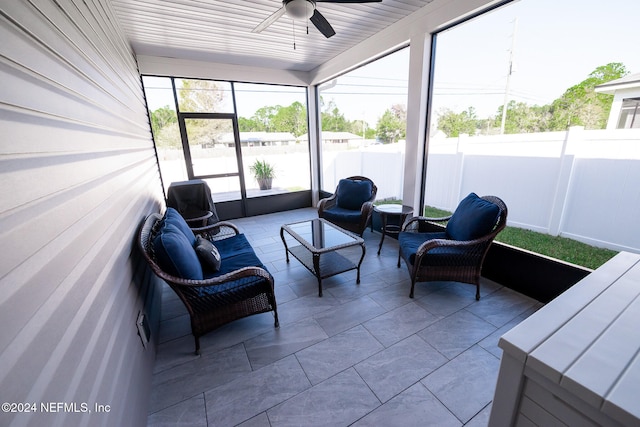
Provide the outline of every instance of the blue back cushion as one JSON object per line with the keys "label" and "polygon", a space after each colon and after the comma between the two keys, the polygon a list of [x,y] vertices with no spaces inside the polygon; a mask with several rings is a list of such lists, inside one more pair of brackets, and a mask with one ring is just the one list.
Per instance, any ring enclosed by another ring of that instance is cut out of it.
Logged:
{"label": "blue back cushion", "polygon": [[159,266],[168,273],[174,276],[186,279],[199,280],[203,280],[203,273],[201,265],[195,250],[182,231],[177,227],[169,222],[165,221],[158,233],[153,240],[153,245],[155,256]]}
{"label": "blue back cushion", "polygon": [[342,208],[352,210],[360,210],[363,204],[371,198],[372,190],[372,184],[368,181],[358,181],[346,179],[341,179],[339,182],[337,192],[337,205]]}
{"label": "blue back cushion", "polygon": [[500,211],[498,206],[479,197],[474,193],[471,193],[462,200],[456,209],[448,223],[446,229],[447,236],[451,239],[460,241],[477,239],[491,232],[496,224]]}
{"label": "blue back cushion", "polygon": [[164,218],[164,222],[173,225],[178,228],[179,231],[183,233],[192,246],[196,243],[196,238],[193,232],[184,219],[176,209],[170,207],[166,210]]}

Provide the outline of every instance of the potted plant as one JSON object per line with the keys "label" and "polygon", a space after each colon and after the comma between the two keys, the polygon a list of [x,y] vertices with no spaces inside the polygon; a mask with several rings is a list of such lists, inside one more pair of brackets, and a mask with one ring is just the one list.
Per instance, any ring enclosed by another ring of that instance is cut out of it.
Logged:
{"label": "potted plant", "polygon": [[254,163],[250,166],[250,170],[258,183],[261,190],[271,189],[272,185],[272,181],[275,176],[275,169],[273,165],[264,160],[256,159]]}

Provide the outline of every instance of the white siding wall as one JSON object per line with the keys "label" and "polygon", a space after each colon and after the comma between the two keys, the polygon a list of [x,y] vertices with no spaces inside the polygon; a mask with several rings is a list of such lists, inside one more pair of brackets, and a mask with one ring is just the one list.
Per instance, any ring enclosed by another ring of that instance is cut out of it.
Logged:
{"label": "white siding wall", "polygon": [[[144,310],[156,327],[159,292],[133,242],[137,226],[147,213],[159,210],[162,193],[139,75],[133,54],[117,26],[109,2],[97,0],[3,1],[0,6],[0,171],[0,349],[0,402],[36,403],[38,413],[20,414],[0,412],[0,425],[67,426],[79,425],[104,426],[144,425],[155,351],[153,344],[145,351],[135,329],[137,313]],[[75,403],[81,412],[83,403],[110,405],[110,413],[72,413],[42,413],[41,402]]]}

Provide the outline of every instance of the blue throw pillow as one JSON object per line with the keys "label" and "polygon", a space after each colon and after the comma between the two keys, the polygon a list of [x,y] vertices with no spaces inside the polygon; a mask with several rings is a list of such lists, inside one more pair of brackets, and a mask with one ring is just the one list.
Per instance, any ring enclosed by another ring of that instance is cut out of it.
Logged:
{"label": "blue throw pillow", "polygon": [[170,207],[166,210],[164,218],[164,222],[171,224],[178,228],[179,231],[183,233],[192,246],[196,243],[196,238],[193,232],[179,212],[175,209]]}
{"label": "blue throw pillow", "polygon": [[448,223],[446,229],[447,236],[451,239],[460,241],[476,239],[490,233],[493,229],[497,222],[500,211],[498,206],[477,196],[475,193],[471,193],[462,200],[456,209]]}
{"label": "blue throw pillow", "polygon": [[153,241],[154,252],[159,266],[168,273],[174,276],[186,279],[199,280],[203,280],[203,273],[201,265],[197,255],[193,247],[183,233],[175,225],[165,222],[156,236]]}
{"label": "blue throw pillow", "polygon": [[347,179],[341,179],[339,182],[337,192],[337,205],[342,208],[352,210],[360,210],[363,204],[371,198],[372,186],[369,181],[358,181]]}

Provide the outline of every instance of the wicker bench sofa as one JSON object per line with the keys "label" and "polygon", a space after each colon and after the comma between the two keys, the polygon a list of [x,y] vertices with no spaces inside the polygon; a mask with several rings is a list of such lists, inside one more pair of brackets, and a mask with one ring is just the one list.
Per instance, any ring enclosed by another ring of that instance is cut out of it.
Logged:
{"label": "wicker bench sofa", "polygon": [[275,328],[279,326],[274,288],[274,279],[256,255],[254,250],[244,235],[232,223],[220,222],[209,226],[191,229],[175,209],[168,208],[164,216],[152,213],[142,223],[139,232],[138,244],[145,258],[155,274],[166,282],[176,293],[185,305],[190,316],[192,333],[195,339],[195,352],[199,354],[201,336],[229,322],[255,314],[273,311]]}

